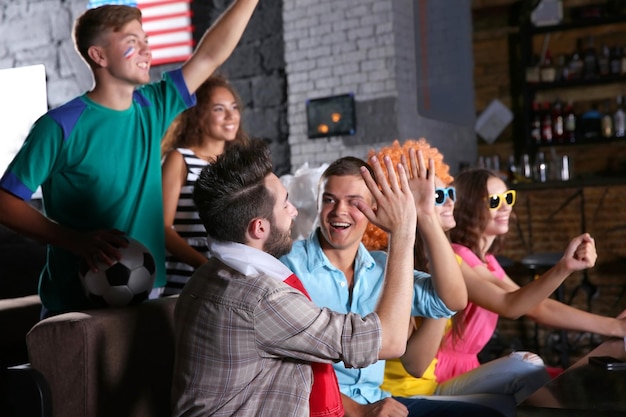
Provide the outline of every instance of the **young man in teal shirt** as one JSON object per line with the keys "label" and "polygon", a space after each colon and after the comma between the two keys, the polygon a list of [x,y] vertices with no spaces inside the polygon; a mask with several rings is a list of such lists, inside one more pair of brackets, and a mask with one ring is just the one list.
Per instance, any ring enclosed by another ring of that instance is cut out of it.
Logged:
{"label": "young man in teal shirt", "polygon": [[[127,244],[122,235],[128,235],[144,243],[154,255],[158,272],[156,286],[164,286],[164,237],[161,225],[163,217],[160,174],[160,140],[171,121],[183,110],[195,104],[194,91],[232,54],[259,0],[236,0],[204,35],[191,58],[178,69],[165,74],[160,82],[150,84],[151,51],[142,25],[141,12],[135,7],[109,5],[87,10],[76,22],[74,29],[76,49],[92,70],[95,82],[93,89],[43,116],[35,123],[25,142],[0,181],[0,223],[18,232],[48,244],[47,261],[40,278],[40,294],[44,308],[42,316],[92,307],[84,293],[77,275],[81,257],[94,270],[99,260],[111,265],[120,255],[116,248]],[[27,203],[40,185],[43,193],[44,213],[40,213]]]}

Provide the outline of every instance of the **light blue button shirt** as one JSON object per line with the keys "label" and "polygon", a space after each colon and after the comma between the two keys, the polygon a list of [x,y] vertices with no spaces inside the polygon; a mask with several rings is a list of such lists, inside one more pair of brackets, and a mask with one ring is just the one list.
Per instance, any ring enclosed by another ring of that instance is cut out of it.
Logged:
{"label": "light blue button shirt", "polygon": [[[361,243],[356,258],[353,290],[351,295],[347,280],[343,272],[332,265],[321,249],[316,229],[306,240],[295,241],[290,253],[279,259],[292,270],[301,281],[312,299],[319,306],[328,308],[341,313],[353,312],[364,316],[374,311],[381,293],[387,256],[385,252],[377,251],[369,252]],[[343,361],[333,365],[338,378],[341,392],[362,404],[373,403],[391,395],[380,389],[384,376],[385,360],[380,360],[374,364],[362,369],[345,368]],[[411,315],[436,318],[449,317],[454,314],[436,294],[430,275],[419,271],[415,271],[414,300]]]}

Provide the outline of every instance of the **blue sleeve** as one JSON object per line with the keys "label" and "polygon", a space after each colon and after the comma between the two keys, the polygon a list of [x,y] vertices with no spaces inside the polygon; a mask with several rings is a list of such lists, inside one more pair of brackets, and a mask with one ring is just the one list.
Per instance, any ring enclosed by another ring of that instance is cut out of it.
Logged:
{"label": "blue sleeve", "polygon": [[[414,296],[412,310],[412,315],[433,318],[448,318],[455,314],[455,311],[450,310],[441,299],[435,289],[430,274],[418,270],[414,270]],[[369,253],[375,260],[378,265],[386,265],[387,255],[385,251],[373,251]]]}
{"label": "blue sleeve", "polygon": [[0,182],[0,187],[6,191],[25,201],[29,201],[38,187],[46,181],[54,170],[58,162],[59,153],[63,145],[63,133],[61,127],[47,114],[36,121],[19,151],[9,165]]}
{"label": "blue sleeve", "polygon": [[414,300],[412,310],[412,315],[433,318],[448,318],[455,314],[455,311],[449,309],[441,299],[435,289],[430,275],[420,271],[414,271]]}

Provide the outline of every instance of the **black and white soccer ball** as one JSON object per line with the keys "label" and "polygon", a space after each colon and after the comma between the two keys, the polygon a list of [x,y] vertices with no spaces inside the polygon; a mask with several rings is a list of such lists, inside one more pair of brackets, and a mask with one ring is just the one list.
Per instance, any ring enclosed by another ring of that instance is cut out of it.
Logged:
{"label": "black and white soccer ball", "polygon": [[153,287],[156,276],[156,267],[154,258],[148,249],[140,242],[130,237],[126,237],[130,244],[125,248],[119,248],[122,257],[119,261],[110,266],[103,263],[98,264],[98,272],[92,271],[83,260],[80,265],[79,276],[87,297],[98,307],[119,307],[139,304],[147,299]]}

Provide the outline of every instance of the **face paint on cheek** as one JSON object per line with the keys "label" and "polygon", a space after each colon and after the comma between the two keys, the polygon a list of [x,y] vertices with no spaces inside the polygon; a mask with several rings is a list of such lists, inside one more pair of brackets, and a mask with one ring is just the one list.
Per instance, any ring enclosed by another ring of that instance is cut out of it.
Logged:
{"label": "face paint on cheek", "polygon": [[135,49],[134,47],[130,47],[125,51],[124,55],[125,59],[130,59],[135,53]]}

